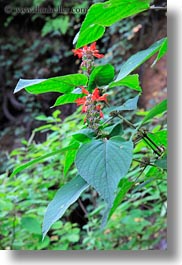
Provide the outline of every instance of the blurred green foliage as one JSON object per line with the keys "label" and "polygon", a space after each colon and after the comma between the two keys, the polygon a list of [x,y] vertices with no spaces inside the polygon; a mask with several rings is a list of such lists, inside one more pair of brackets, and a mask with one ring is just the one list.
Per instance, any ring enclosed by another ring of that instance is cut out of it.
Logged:
{"label": "blurred green foliage", "polygon": [[[81,195],[81,204],[88,216],[81,212],[82,218],[89,218],[80,226],[78,206],[79,208],[80,202],[76,203],[69,208],[62,220],[55,223],[43,241],[42,240],[41,227],[46,208],[48,204],[53,198],[57,189],[69,181],[76,173],[74,167],[64,176],[64,154],[56,155],[34,165],[15,176],[9,179],[9,176],[15,166],[21,164],[68,145],[71,138],[71,134],[80,129],[83,121],[78,111],[67,118],[61,124],[60,113],[57,109],[52,116],[39,115],[36,119],[43,122],[43,125],[33,131],[32,136],[29,141],[23,140],[22,147],[13,150],[10,154],[6,154],[7,158],[6,163],[4,160],[5,172],[0,175],[0,207],[1,211],[0,216],[1,223],[0,230],[0,245],[1,249],[21,249],[38,250],[42,249],[57,250],[85,249],[90,250],[139,250],[154,249],[164,240],[165,244],[167,187],[166,182],[166,171],[162,169],[148,166],[144,168],[141,162],[141,167],[138,166],[138,162],[134,162],[126,178],[135,184],[125,196],[122,203],[114,212],[104,230],[100,230],[101,214],[105,205],[91,189]],[[139,159],[143,158],[143,153],[147,152],[147,147],[140,142],[136,145],[134,158]],[[34,138],[37,133],[46,134],[46,140],[42,143],[35,143]],[[160,126],[152,131],[161,131],[162,127]],[[76,223],[69,218],[72,214]],[[152,159],[152,152],[146,155]],[[83,204],[87,200],[87,204]]]}

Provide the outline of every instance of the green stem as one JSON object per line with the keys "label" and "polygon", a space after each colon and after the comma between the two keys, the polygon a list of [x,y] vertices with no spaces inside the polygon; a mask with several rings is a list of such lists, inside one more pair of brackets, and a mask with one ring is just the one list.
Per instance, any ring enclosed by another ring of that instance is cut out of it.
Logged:
{"label": "green stem", "polygon": [[146,166],[148,165],[152,166],[157,167],[156,165],[142,161],[137,159],[134,159],[132,160],[140,163]]}
{"label": "green stem", "polygon": [[161,150],[149,136],[145,133],[143,133],[144,138],[145,138],[151,142],[158,150],[161,154]]}
{"label": "green stem", "polygon": [[112,117],[102,123],[102,125],[109,123],[110,121],[114,119],[114,117]]}
{"label": "green stem", "polygon": [[154,148],[151,144],[151,143],[147,141],[148,140],[143,137],[143,139],[149,146],[154,152],[155,153],[159,156],[162,155],[155,149]]}
{"label": "green stem", "polygon": [[118,114],[116,115],[131,127],[134,129],[136,129],[136,126],[135,126],[130,122],[123,117],[122,115]]}

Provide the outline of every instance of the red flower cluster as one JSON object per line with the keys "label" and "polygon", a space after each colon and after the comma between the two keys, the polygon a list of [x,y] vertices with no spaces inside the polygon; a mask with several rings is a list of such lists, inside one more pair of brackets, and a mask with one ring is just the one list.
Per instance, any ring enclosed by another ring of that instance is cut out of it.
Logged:
{"label": "red flower cluster", "polygon": [[[82,98],[78,98],[75,102],[78,104],[76,105],[83,105],[82,110],[82,112],[87,112],[88,108],[88,101],[92,102],[92,103],[100,101],[104,101],[107,102],[107,96],[108,96],[107,94],[100,96],[99,89],[97,88],[96,87],[91,95],[88,90],[87,90],[82,87],[81,87],[82,89],[82,93],[88,95]],[[99,105],[97,105],[96,108],[97,111],[99,111],[100,117],[103,118],[103,114],[101,110],[101,106]]]}
{"label": "red flower cluster", "polygon": [[72,50],[75,56],[76,56],[77,54],[78,58],[82,58],[83,56],[87,57],[92,56],[94,56],[98,58],[103,58],[104,56],[103,54],[99,54],[99,52],[96,48],[96,42],[93,43],[89,46],[85,46],[81,49],[74,49]]}

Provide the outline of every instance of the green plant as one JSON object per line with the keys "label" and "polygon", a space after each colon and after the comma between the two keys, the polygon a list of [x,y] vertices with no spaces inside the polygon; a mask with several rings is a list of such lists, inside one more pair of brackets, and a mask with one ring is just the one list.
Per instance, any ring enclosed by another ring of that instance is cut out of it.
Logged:
{"label": "green plant", "polygon": [[[5,153],[6,157],[6,163],[4,160],[4,173],[0,175],[0,207],[1,211],[0,218],[1,222],[0,233],[0,245],[1,249],[12,249],[17,250],[21,249],[38,250],[44,249],[61,250],[73,248],[80,236],[80,229],[69,221],[57,222],[53,227],[42,243],[41,221],[48,203],[53,198],[56,187],[58,187],[71,179],[74,173],[74,169],[69,172],[66,177],[60,178],[60,171],[63,175],[64,165],[64,156],[61,155],[57,156],[57,151],[67,145],[67,140],[65,136],[71,132],[80,128],[77,123],[80,118],[78,112],[67,118],[65,123],[61,124],[60,111],[56,110],[53,115],[48,117],[42,114],[36,117],[36,120],[40,121],[44,124],[35,129],[28,141],[22,139],[22,146],[13,150],[10,154]],[[34,161],[34,163],[30,163],[26,166],[26,170],[22,171],[19,175],[11,178],[9,176],[14,164],[22,164],[28,161]],[[35,141],[35,137],[42,134],[46,136],[46,140],[42,143]],[[45,153],[53,155],[45,157]],[[61,234],[60,229],[64,231]],[[44,159],[39,158],[44,157]]]}
{"label": "green plant", "polygon": [[[132,201],[134,198],[139,205],[139,196],[144,196],[148,192],[147,200],[157,200],[161,198],[161,190],[156,194],[152,194],[150,199],[150,193],[152,186],[144,191],[144,195],[138,194],[136,190],[144,187],[151,183],[166,180],[155,176],[162,171],[165,177],[166,163],[166,128],[153,128],[154,132],[147,130],[145,126],[149,127],[152,119],[161,117],[162,118],[167,109],[167,101],[165,100],[146,113],[143,119],[134,123],[123,116],[126,111],[132,111],[137,109],[137,102],[142,90],[139,81],[139,76],[135,74],[129,74],[139,66],[155,54],[158,53],[157,57],[153,65],[167,52],[167,39],[165,38],[157,41],[147,49],[139,52],[129,58],[121,67],[119,74],[114,78],[115,73],[114,67],[110,64],[96,66],[94,62],[94,57],[101,59],[104,55],[100,54],[96,47],[96,41],[104,34],[105,28],[122,19],[140,12],[149,9],[149,1],[136,1],[132,3],[125,1],[111,0],[105,3],[98,3],[91,6],[81,27],[80,32],[75,41],[77,42],[76,47],[73,51],[82,61],[81,66],[81,73],[77,74],[73,74],[46,79],[25,80],[21,79],[14,90],[17,92],[24,88],[28,92],[34,94],[39,94],[49,92],[58,92],[64,95],[59,96],[54,105],[57,106],[69,103],[77,103],[77,105],[82,105],[82,112],[85,113],[84,126],[78,131],[72,134],[68,140],[67,146],[26,163],[17,167],[11,175],[12,177],[32,164],[36,163],[46,158],[57,154],[62,155],[67,151],[69,155],[65,155],[64,165],[66,174],[75,161],[77,171],[74,177],[59,190],[54,198],[49,205],[44,218],[43,229],[43,236],[45,237],[52,224],[62,217],[68,207],[76,201],[82,192],[91,186],[97,191],[106,204],[106,209],[103,215],[102,222],[102,227],[107,223],[127,193],[132,194]],[[135,96],[129,99],[121,105],[117,106],[109,106],[109,95],[112,94],[113,87],[127,87],[135,91]],[[138,210],[137,214],[130,218],[126,218],[122,219],[123,224],[126,224],[126,230],[133,225],[137,227],[135,218],[141,218],[141,212]],[[149,173],[147,173],[148,168],[157,170],[150,180],[143,177]],[[149,225],[149,221],[145,220],[138,228],[137,232],[142,233],[142,229]],[[131,246],[135,249],[135,240],[133,240]],[[166,198],[162,198],[162,204],[166,203]],[[138,173],[137,177],[133,176],[133,172]],[[92,43],[89,47],[85,45]],[[122,3],[123,8],[119,8]]]}

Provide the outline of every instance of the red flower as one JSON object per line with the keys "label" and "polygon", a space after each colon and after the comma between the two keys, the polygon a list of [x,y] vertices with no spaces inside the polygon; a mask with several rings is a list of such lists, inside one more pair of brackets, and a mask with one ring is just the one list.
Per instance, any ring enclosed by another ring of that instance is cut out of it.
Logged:
{"label": "red flower", "polygon": [[98,58],[103,58],[104,56],[103,54],[99,54],[99,52],[96,48],[96,42],[93,43],[89,46],[84,46],[83,48],[79,49],[74,49],[72,50],[75,56],[76,56],[77,54],[78,58],[82,58],[84,56],[88,57],[90,56],[94,56]]}
{"label": "red flower", "polygon": [[[102,96],[100,96],[100,93],[98,88],[95,88],[92,94],[90,94],[88,90],[87,90],[83,87],[81,87],[82,91],[82,93],[88,95],[82,98],[78,98],[78,99],[74,101],[76,102],[78,106],[81,105],[83,105],[82,110],[82,112],[87,112],[88,107],[87,96],[89,95],[92,97],[90,98],[92,102],[104,101],[107,102],[107,96],[109,95],[105,94]],[[101,106],[99,105],[97,105],[96,108],[97,111],[98,109],[101,118],[103,118],[103,114],[101,110]]]}
{"label": "red flower", "polygon": [[103,101],[107,102],[107,98],[108,94],[104,94],[103,96],[100,96],[100,93],[98,88],[95,88],[95,89],[92,94],[92,100],[95,101]]}
{"label": "red flower", "polygon": [[100,117],[101,118],[105,117],[104,116],[101,110],[101,106],[99,104],[97,107],[96,105],[96,109],[99,111]]}

